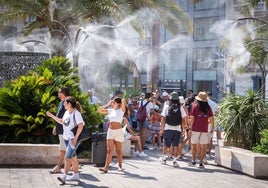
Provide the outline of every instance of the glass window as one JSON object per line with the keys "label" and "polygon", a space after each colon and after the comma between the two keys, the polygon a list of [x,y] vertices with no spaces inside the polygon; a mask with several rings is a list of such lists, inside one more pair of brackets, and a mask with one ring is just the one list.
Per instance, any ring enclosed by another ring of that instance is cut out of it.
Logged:
{"label": "glass window", "polygon": [[204,0],[200,2],[195,5],[194,8],[196,10],[200,10],[211,9],[215,9],[219,7],[219,1],[217,0]]}
{"label": "glass window", "polygon": [[[167,54],[167,56],[165,62],[165,71],[164,69],[165,74],[165,78],[170,79],[185,79],[186,65],[186,50],[184,49],[173,49],[175,50],[170,50]],[[185,72],[184,73],[182,76],[181,72]]]}
{"label": "glass window", "polygon": [[241,5],[242,4],[242,0],[233,0],[233,4],[236,5]]}
{"label": "glass window", "polygon": [[199,40],[216,40],[217,38],[217,37],[216,33],[211,32],[210,29],[218,20],[218,17],[211,17],[207,18],[200,18],[194,19],[194,40],[198,41]]}
{"label": "glass window", "polygon": [[186,51],[182,49],[173,49],[175,50],[170,50],[170,61],[167,66],[170,70],[186,70]]}
{"label": "glass window", "polygon": [[194,70],[213,70],[218,68],[218,64],[216,52],[217,52],[217,48],[200,48],[198,49],[194,49],[193,54],[193,60]]}
{"label": "glass window", "polygon": [[177,3],[181,8],[182,9],[185,11],[187,11],[187,1],[185,0],[177,0]]}

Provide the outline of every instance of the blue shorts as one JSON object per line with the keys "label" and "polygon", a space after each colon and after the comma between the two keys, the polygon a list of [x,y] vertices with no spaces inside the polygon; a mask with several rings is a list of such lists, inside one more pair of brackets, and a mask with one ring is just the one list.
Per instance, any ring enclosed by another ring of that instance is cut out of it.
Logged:
{"label": "blue shorts", "polygon": [[77,142],[74,148],[72,148],[74,147],[70,145],[71,141],[72,140],[65,140],[64,138],[64,142],[66,146],[66,152],[65,157],[70,159],[76,156],[77,155],[76,152],[77,149],[80,144],[80,142]]}
{"label": "blue shorts", "polygon": [[149,129],[150,128],[150,124],[149,120],[145,120],[145,122],[136,122],[138,123],[138,127],[139,129],[144,128],[148,128]]}
{"label": "blue shorts", "polygon": [[163,136],[164,142],[164,146],[166,147],[170,147],[172,143],[172,146],[178,147],[181,135],[181,132],[176,130],[164,130],[164,134]]}

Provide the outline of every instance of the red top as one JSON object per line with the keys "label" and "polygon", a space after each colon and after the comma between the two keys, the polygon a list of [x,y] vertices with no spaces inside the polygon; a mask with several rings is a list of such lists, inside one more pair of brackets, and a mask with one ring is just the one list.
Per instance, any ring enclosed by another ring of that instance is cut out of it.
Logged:
{"label": "red top", "polygon": [[202,112],[200,112],[198,104],[194,104],[192,107],[191,111],[191,115],[194,116],[194,122],[192,127],[192,131],[199,132],[208,132],[208,118],[213,116],[213,114],[211,109],[210,106],[207,114],[206,114]]}

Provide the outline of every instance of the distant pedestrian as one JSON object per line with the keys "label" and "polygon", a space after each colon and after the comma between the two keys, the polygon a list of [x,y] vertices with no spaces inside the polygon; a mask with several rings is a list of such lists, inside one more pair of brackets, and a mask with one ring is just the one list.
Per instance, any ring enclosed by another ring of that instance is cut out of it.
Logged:
{"label": "distant pedestrian", "polygon": [[[152,135],[152,139],[151,144],[152,142],[153,148],[154,150],[158,149],[162,149],[162,145],[160,133],[161,124],[160,126],[161,118],[160,114],[158,115],[152,113],[150,117],[150,122],[151,124],[150,131]],[[156,113],[159,113],[159,107],[158,105],[154,105],[154,109]],[[157,143],[154,142],[157,140]]]}
{"label": "distant pedestrian", "polygon": [[[143,122],[137,119],[138,126],[142,144],[142,149],[150,149],[145,145],[149,129],[150,125],[150,114],[154,112],[153,107],[153,103],[151,101],[152,94],[150,93],[146,93],[145,96],[145,98],[141,100],[139,104],[139,108],[145,106],[146,109],[145,112],[144,111],[146,117],[144,121]],[[139,114],[139,110],[137,116],[137,118]]]}
{"label": "distant pedestrian", "polygon": [[102,102],[94,95],[93,90],[88,90],[89,102],[89,104],[97,105],[101,105]]}
{"label": "distant pedestrian", "polygon": [[115,94],[114,98],[119,97],[117,98],[122,98],[123,92],[121,90],[117,90],[115,93]]}
{"label": "distant pedestrian", "polygon": [[195,100],[194,93],[192,89],[189,89],[187,95],[188,93],[188,95],[185,100],[185,106],[187,107],[189,114],[191,112],[191,108],[193,103]]}
{"label": "distant pedestrian", "polygon": [[[216,115],[218,110],[218,106],[217,103],[212,100],[212,94],[209,90],[207,93],[208,99],[208,103],[211,108],[214,118]],[[209,138],[209,144],[207,146],[207,154],[210,155],[211,155],[212,143],[213,136],[214,132],[212,130],[211,132],[212,124],[213,123],[209,122],[208,128],[208,132],[211,134],[208,134]]]}

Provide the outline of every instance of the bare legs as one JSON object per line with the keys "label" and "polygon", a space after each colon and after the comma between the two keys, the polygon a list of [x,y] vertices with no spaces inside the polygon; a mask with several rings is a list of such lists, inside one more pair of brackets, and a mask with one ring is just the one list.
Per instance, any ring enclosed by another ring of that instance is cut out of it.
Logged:
{"label": "bare legs", "polygon": [[72,158],[71,161],[72,168],[74,173],[77,174],[79,169],[79,163],[77,157],[78,156],[76,156]]}
{"label": "bare legs", "polygon": [[206,154],[207,144],[193,144],[192,142],[192,162],[195,162],[196,156],[198,156],[201,163],[203,163],[204,158]]}
{"label": "bare legs", "polygon": [[157,137],[157,141],[160,148],[161,148],[162,144],[161,139],[161,137],[159,133],[152,133],[152,141],[151,141],[154,148],[155,149],[156,149],[155,140],[156,136]]}
{"label": "bare legs", "polygon": [[107,172],[109,168],[110,162],[111,164],[114,148],[114,147],[116,148],[118,163],[119,163],[119,167],[122,168],[122,142],[115,141],[112,139],[107,139],[107,152],[105,165],[103,170]]}
{"label": "bare legs", "polygon": [[146,127],[140,127],[139,131],[141,139],[141,145],[143,149],[145,145],[145,144],[148,131],[148,128]]}
{"label": "bare legs", "polygon": [[139,150],[137,151],[142,152],[141,141],[141,140],[140,136],[137,135],[133,136],[133,135],[128,139],[135,142],[135,146],[136,150]]}

